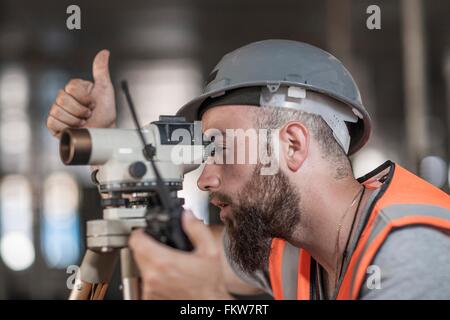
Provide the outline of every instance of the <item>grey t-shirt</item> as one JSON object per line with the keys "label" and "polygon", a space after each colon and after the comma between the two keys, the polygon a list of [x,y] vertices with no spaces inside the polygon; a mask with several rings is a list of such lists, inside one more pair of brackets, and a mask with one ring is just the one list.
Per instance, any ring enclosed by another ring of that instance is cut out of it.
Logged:
{"label": "grey t-shirt", "polygon": [[[361,289],[359,298],[364,300],[383,299],[450,299],[450,236],[438,230],[424,226],[411,226],[393,231],[387,238],[371,263],[376,268],[370,268]],[[262,289],[271,295],[270,281],[267,272],[258,272],[253,275],[245,274],[231,262],[230,263],[236,273],[249,283]],[[229,240],[225,236],[225,249]]]}
{"label": "grey t-shirt", "polygon": [[450,299],[450,236],[436,229],[423,226],[412,226],[394,231],[389,235],[372,262],[378,268],[371,272],[379,272],[381,279],[377,287],[369,274],[366,278],[366,282],[361,286],[360,298],[365,300],[384,299]]}

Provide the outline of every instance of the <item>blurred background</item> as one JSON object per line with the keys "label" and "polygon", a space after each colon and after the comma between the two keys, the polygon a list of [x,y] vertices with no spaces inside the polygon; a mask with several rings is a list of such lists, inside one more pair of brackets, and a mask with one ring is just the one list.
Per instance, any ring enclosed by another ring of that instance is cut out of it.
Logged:
{"label": "blurred background", "polygon": [[[121,79],[128,79],[142,122],[155,121],[159,114],[174,114],[180,106],[199,93],[208,73],[225,53],[250,42],[271,38],[285,38],[307,42],[327,50],[343,61],[359,84],[364,102],[374,121],[374,130],[369,144],[352,159],[356,176],[363,175],[388,159],[395,161],[444,190],[449,192],[450,123],[450,2],[445,0],[422,1],[328,0],[303,1],[299,0],[191,0],[132,0],[48,1],[0,0],[0,299],[66,299],[69,293],[66,283],[71,274],[66,267],[79,264],[85,249],[84,234],[86,220],[102,217],[97,191],[90,181],[88,167],[65,167],[60,163],[57,142],[46,129],[45,122],[48,110],[58,91],[71,78],[92,79],[91,64],[96,53],[105,47],[111,51],[110,66],[118,101],[119,127],[133,127],[117,85]],[[184,192],[187,205],[208,222],[218,220],[209,212],[206,195],[196,189],[196,171],[186,177]],[[81,8],[81,30],[68,30],[66,9],[73,3]],[[381,30],[370,30],[366,27],[367,7],[377,5],[381,10]],[[119,285],[116,278],[108,294],[108,298],[120,298]]]}

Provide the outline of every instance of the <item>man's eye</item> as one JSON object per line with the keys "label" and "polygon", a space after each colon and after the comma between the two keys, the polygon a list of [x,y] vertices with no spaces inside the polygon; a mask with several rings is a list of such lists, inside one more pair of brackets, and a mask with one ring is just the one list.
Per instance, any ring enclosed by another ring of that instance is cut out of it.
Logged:
{"label": "man's eye", "polygon": [[215,145],[211,150],[210,155],[211,157],[216,159],[216,161],[220,161],[217,163],[223,163],[224,160],[223,159],[225,156],[227,147],[225,146]]}
{"label": "man's eye", "polygon": [[221,164],[225,163],[225,159],[227,151],[227,145],[222,142],[216,141],[215,141],[206,146],[205,151],[205,160],[206,162],[209,157],[210,160],[208,161],[212,161],[217,164]]}
{"label": "man's eye", "polygon": [[209,156],[213,157],[219,154],[223,153],[223,152],[226,148],[225,146],[221,146],[217,144],[212,144],[208,146],[207,149],[209,149],[209,153],[208,151]]}

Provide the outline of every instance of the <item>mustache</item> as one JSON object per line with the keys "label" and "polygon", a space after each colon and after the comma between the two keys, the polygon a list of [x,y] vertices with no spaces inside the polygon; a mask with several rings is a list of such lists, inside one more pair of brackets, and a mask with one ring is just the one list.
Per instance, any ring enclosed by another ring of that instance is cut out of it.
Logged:
{"label": "mustache", "polygon": [[221,202],[225,203],[232,206],[233,202],[232,198],[228,195],[224,193],[220,192],[211,192],[209,195],[209,201],[211,201],[213,197],[214,198],[215,198]]}

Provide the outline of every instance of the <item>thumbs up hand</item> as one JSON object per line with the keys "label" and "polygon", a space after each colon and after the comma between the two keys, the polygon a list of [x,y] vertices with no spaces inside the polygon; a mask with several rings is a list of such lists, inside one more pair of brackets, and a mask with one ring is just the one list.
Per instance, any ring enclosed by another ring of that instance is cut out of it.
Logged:
{"label": "thumbs up hand", "polygon": [[80,79],[73,79],[68,82],[63,90],[60,90],[53,104],[50,109],[47,119],[47,127],[54,136],[59,138],[62,131],[67,127],[76,128],[106,128],[115,126],[116,116],[114,90],[110,77],[109,70],[109,50],[102,50],[95,57],[93,63],[93,82]]}

